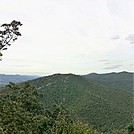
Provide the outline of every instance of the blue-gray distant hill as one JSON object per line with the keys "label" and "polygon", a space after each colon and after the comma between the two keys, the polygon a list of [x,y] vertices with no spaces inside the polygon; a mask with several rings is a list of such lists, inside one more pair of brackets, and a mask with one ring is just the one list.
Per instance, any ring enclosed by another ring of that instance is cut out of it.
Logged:
{"label": "blue-gray distant hill", "polygon": [[125,72],[114,73],[116,72],[104,74],[91,73],[91,74],[84,75],[84,77],[92,79],[107,86],[116,88],[123,89],[131,91],[134,89],[134,73],[130,72],[127,72],[123,71]]}
{"label": "blue-gray distant hill", "polygon": [[34,79],[37,78],[38,78],[38,76],[30,75],[12,75],[0,74],[0,86],[2,86],[8,84],[10,82],[18,83],[21,82]]}

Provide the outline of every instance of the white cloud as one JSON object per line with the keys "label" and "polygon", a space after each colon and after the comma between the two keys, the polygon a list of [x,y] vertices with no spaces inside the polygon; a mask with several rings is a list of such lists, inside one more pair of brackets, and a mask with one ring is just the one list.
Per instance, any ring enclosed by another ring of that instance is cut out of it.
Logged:
{"label": "white cloud", "polygon": [[134,44],[134,34],[129,34],[127,38],[125,39],[127,40],[131,43],[129,44]]}
{"label": "white cloud", "polygon": [[[119,43],[120,45],[125,40],[118,40],[117,42],[109,39],[115,35],[119,35],[123,38],[134,30],[133,25],[134,21],[132,12],[134,11],[133,6],[133,0],[128,1],[122,0],[117,1],[113,0],[76,0],[56,0],[39,0],[29,1],[25,0],[21,1],[14,0],[14,2],[9,0],[5,0],[1,2],[1,6],[0,13],[1,21],[0,23],[9,22],[13,19],[20,20],[23,24],[21,31],[23,36],[19,38],[17,42],[12,45],[4,54],[3,60],[1,64],[0,69],[4,72],[9,72],[14,73],[18,71],[22,73],[35,72],[58,72],[87,73],[94,71],[102,72],[101,68],[104,68],[102,63],[96,62],[101,59],[106,59],[108,54],[111,61],[113,53],[117,52]],[[131,50],[127,47],[121,46],[128,52],[129,54]],[[118,57],[116,54],[116,58],[118,61]],[[122,58],[122,55],[118,56]],[[11,65],[17,65],[15,67]]]}

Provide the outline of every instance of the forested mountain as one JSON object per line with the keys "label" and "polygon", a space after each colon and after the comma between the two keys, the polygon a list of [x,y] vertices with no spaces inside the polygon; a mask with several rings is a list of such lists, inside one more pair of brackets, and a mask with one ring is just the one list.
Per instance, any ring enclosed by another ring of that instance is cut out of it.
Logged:
{"label": "forested mountain", "polygon": [[128,90],[132,91],[134,88],[133,83],[134,85],[134,73],[130,72],[127,72],[123,71],[125,72],[113,73],[102,74],[92,73],[87,75],[83,75],[87,78],[93,79],[105,85],[117,88]]}
{"label": "forested mountain", "polygon": [[36,78],[39,76],[25,75],[12,75],[0,74],[0,86],[8,84],[10,82],[19,83],[17,82],[22,82],[27,80],[31,80]]}
{"label": "forested mountain", "polygon": [[81,76],[70,74],[57,74],[49,76],[40,78],[31,81],[31,83],[37,87],[44,95],[43,100],[42,100],[46,107],[49,107],[56,103],[63,103],[63,104],[71,113],[73,118],[76,117],[85,122],[89,123],[99,130],[100,131],[104,131],[116,129],[123,129],[132,121],[133,109],[133,96],[132,92],[131,92],[110,87],[107,86],[97,82],[94,80]]}

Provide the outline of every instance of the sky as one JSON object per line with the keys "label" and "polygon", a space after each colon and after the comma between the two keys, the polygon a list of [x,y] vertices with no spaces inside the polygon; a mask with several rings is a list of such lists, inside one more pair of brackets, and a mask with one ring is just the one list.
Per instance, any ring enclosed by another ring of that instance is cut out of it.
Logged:
{"label": "sky", "polygon": [[63,73],[86,74],[95,72],[98,73],[102,73],[117,72],[126,71],[133,72],[134,68],[133,58],[134,54],[134,0],[24,0],[20,1],[16,0],[0,0],[0,25],[4,23],[9,23],[13,20],[22,21],[20,22],[24,25],[20,27],[21,37],[9,47],[8,46],[8,50],[2,51],[3,54],[2,61],[0,61],[0,74],[16,74],[39,75],[47,75],[57,73]]}

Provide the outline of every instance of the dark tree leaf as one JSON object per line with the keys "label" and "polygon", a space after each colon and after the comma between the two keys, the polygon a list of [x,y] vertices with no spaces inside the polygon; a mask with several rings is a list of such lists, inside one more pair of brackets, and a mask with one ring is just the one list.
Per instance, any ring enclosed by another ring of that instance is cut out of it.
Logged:
{"label": "dark tree leaf", "polygon": [[9,25],[5,23],[0,26],[3,27],[8,26]]}
{"label": "dark tree leaf", "polygon": [[3,48],[2,50],[7,50],[7,48]]}
{"label": "dark tree leaf", "polygon": [[21,36],[21,33],[19,31],[19,26],[23,26],[22,25],[20,21],[13,20],[12,22],[8,24],[6,23],[5,23],[0,26],[4,28],[1,30],[0,31],[0,51],[8,49],[7,48],[7,46],[10,46],[12,41],[13,41],[17,40],[17,36]]}

